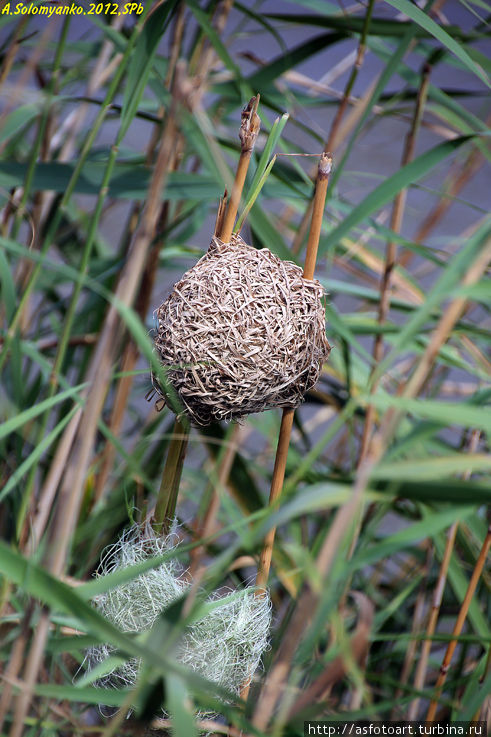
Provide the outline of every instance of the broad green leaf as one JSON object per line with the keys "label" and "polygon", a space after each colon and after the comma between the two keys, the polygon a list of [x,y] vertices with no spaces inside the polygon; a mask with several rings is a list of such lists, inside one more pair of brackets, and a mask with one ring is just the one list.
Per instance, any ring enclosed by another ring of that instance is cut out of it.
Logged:
{"label": "broad green leaf", "polygon": [[[402,460],[392,463],[381,463],[374,470],[370,476],[374,479],[404,480],[430,479],[438,480],[457,473],[487,471],[491,470],[491,456],[483,454],[463,454],[412,460]],[[489,494],[489,501],[491,504],[491,488]]]}
{"label": "broad green leaf", "polygon": [[360,398],[364,405],[372,404],[379,408],[384,410],[392,407],[428,420],[441,423],[445,426],[459,425],[466,427],[481,429],[489,433],[491,432],[491,413],[488,407],[480,407],[461,402],[450,402],[422,399],[411,399],[378,393]]}
{"label": "broad green leaf", "polygon": [[34,688],[35,693],[44,699],[53,699],[59,701],[64,701],[84,703],[88,704],[112,706],[118,707],[122,706],[129,693],[129,689],[111,689],[97,688],[88,686],[80,687],[67,685],[49,684],[37,684]]}
{"label": "broad green leaf", "polygon": [[188,690],[184,681],[174,674],[168,676],[166,680],[167,696],[167,706],[171,717],[173,729],[173,733],[177,737],[198,737],[198,731],[194,717],[190,709],[190,702]]}
{"label": "broad green leaf", "polygon": [[53,407],[67,399],[79,395],[86,385],[82,384],[80,385],[63,391],[50,398],[45,400],[30,408],[25,410],[3,422],[0,426],[0,439],[16,431],[24,425],[45,411]]}
{"label": "broad green leaf", "polygon": [[[344,16],[336,15],[292,14],[273,13],[265,15],[267,18],[295,24],[309,25],[318,27],[342,30],[351,33],[361,33],[364,26],[364,18],[348,15]],[[385,18],[371,17],[369,32],[370,36],[382,36],[395,37],[405,35],[408,30],[412,30],[412,22]],[[466,33],[459,25],[446,25],[445,29],[447,34],[451,34],[452,38],[461,38],[466,41],[475,38],[480,38],[480,34],[474,33]],[[432,37],[432,33],[422,25],[415,29],[415,37],[420,38]]]}
{"label": "broad green leaf", "polygon": [[[215,178],[206,174],[198,175],[181,172],[170,173],[164,197],[171,200],[203,200],[216,201],[222,192],[221,176]],[[136,163],[132,164],[116,163],[109,184],[108,197],[143,201],[147,196],[151,173],[148,167]],[[64,192],[74,171],[74,163],[44,162],[36,164],[33,182],[33,189],[57,192]],[[105,169],[104,162],[91,162],[85,164],[75,186],[74,192],[82,194],[97,195],[101,186]],[[24,180],[28,164],[4,161],[0,163],[0,186],[9,189],[21,185]]]}

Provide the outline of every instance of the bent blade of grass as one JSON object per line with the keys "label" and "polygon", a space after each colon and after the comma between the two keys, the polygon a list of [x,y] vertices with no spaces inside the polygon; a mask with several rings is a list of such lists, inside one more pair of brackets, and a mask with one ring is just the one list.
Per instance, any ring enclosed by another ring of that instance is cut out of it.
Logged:
{"label": "bent blade of grass", "polygon": [[426,30],[446,48],[449,52],[453,54],[489,88],[491,85],[489,79],[480,66],[473,61],[465,49],[428,15],[407,0],[385,0],[391,5],[414,21],[418,25]]}

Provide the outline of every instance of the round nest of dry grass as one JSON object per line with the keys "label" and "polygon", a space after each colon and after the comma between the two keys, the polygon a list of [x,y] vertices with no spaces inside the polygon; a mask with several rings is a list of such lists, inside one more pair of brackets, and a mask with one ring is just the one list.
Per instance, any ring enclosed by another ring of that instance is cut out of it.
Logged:
{"label": "round nest of dry grass", "polygon": [[[295,263],[281,260],[267,249],[258,250],[248,245],[238,236],[234,236],[231,243],[225,244],[214,238],[206,255],[175,285],[171,294],[157,310],[158,329],[155,344],[169,381],[182,404],[184,412],[194,424],[205,426],[213,421],[238,419],[249,414],[277,407],[296,407],[302,402],[304,395],[317,381],[330,349],[325,332],[324,289],[318,281],[303,278],[302,271]],[[156,389],[165,398],[165,392],[153,376]]]}

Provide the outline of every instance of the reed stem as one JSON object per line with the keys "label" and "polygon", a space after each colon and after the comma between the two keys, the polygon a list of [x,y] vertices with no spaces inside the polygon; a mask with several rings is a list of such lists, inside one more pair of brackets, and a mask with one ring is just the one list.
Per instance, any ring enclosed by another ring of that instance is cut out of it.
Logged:
{"label": "reed stem", "polygon": [[230,198],[220,230],[216,235],[225,243],[230,242],[236,217],[242,194],[243,188],[251,157],[260,128],[260,119],[257,114],[257,110],[259,103],[260,96],[258,93],[254,98],[253,96],[242,113],[242,118],[239,136],[241,143],[241,152],[234,181]]}
{"label": "reed stem", "polygon": [[[251,99],[243,111],[239,137],[241,141],[241,151],[231,195],[229,201],[226,190],[220,201],[215,226],[215,236],[219,237],[223,242],[229,242],[231,237],[251,156],[260,128],[260,121],[257,111],[259,100],[259,94]],[[152,524],[154,531],[158,534],[165,534],[168,530],[168,524],[174,518],[180,483],[188,441],[189,427],[176,418],[163,472]]]}
{"label": "reed stem", "polygon": [[[484,541],[464,598],[453,630],[452,635],[456,638],[460,636],[470,605],[485,564],[491,545],[491,525]],[[458,643],[457,639],[454,639],[449,642],[435,687],[435,695],[430,704],[425,721],[435,721],[438,702],[440,697],[447,677],[453,655]]]}
{"label": "reed stem", "polygon": [[[312,214],[312,218],[307,247],[303,276],[307,279],[313,280],[322,224],[328,182],[332,164],[331,154],[323,153],[320,158],[317,175]],[[294,409],[288,408],[283,410],[270,492],[269,507],[273,505],[280,496],[282,491],[294,414]],[[257,594],[262,595],[267,585],[276,530],[275,526],[267,533],[261,553],[256,580]]]}
{"label": "reed stem", "polygon": [[166,459],[154,514],[152,522],[152,526],[156,534],[164,534],[168,533],[169,524],[174,518],[180,482],[189,435],[189,424],[186,425],[176,418]]}

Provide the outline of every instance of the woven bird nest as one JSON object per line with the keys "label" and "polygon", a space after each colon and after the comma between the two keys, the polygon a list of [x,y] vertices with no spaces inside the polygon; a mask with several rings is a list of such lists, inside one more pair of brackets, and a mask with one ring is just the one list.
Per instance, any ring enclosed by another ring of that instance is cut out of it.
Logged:
{"label": "woven bird nest", "polygon": [[[324,289],[318,281],[305,279],[300,268],[294,263],[281,260],[267,249],[258,250],[246,244],[240,236],[234,235],[230,244],[214,238],[206,255],[175,285],[171,294],[157,310],[158,329],[155,344],[169,381],[190,420],[197,425],[206,426],[213,421],[234,419],[275,407],[295,408],[302,402],[304,394],[317,383],[323,363],[328,357],[330,349],[325,332]],[[155,388],[166,399],[165,391],[153,376]]]}

